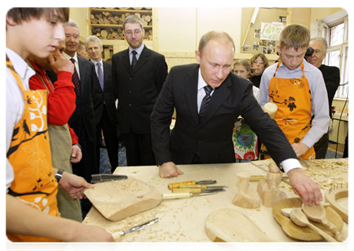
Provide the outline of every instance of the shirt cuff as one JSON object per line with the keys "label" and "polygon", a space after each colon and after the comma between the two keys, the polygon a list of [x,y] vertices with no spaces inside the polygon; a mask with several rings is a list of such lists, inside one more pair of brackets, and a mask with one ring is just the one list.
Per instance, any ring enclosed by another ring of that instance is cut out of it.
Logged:
{"label": "shirt cuff", "polygon": [[297,168],[302,168],[302,167],[298,159],[290,158],[285,160],[280,163],[280,167],[286,172],[284,173],[288,173],[291,170]]}

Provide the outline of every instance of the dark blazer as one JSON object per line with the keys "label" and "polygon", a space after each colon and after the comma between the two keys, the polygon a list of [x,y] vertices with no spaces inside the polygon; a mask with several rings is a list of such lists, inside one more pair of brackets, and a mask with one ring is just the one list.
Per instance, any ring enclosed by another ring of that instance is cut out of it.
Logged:
{"label": "dark blazer", "polygon": [[[199,64],[190,64],[192,65],[176,66],[171,69],[151,115],[152,142],[157,164],[172,161],[178,164],[190,164],[195,155],[198,154],[202,163],[230,163],[235,162],[235,156],[232,138],[233,125],[240,114],[244,118],[265,145],[277,164],[288,158],[296,158],[296,155],[288,141],[274,120],[270,119],[269,115],[263,112],[253,95],[251,83],[247,80],[230,73],[221,86],[215,90],[212,96],[205,115],[200,122],[197,110],[197,89]],[[176,109],[176,123],[171,135],[169,127],[174,109]]]}
{"label": "dark blazer", "polygon": [[77,55],[78,61],[80,74],[81,88],[81,96],[76,98],[76,108],[74,112],[69,121],[69,125],[73,128],[75,132],[78,132],[80,128],[80,123],[84,122],[84,126],[90,141],[94,141],[95,137],[94,109],[94,94],[98,91],[96,87],[100,87],[98,79],[95,72],[95,68],[93,63]]}
{"label": "dark blazer", "polygon": [[102,117],[104,106],[106,109],[108,115],[109,113],[109,119],[112,124],[116,124],[116,109],[115,105],[116,97],[116,91],[113,85],[112,80],[112,67],[110,63],[103,61],[104,88],[104,90],[103,91],[98,80],[97,85],[99,86],[95,88],[94,108],[94,112],[95,124],[99,123],[100,119]]}
{"label": "dark blazer", "polygon": [[[340,82],[340,72],[338,67],[322,65],[319,68],[319,69],[322,73],[325,83],[328,95],[329,108],[329,112],[331,109],[332,102]],[[331,111],[330,113],[331,118],[332,116]]]}
{"label": "dark blazer", "polygon": [[129,54],[128,49],[113,55],[112,60],[112,76],[113,84],[117,86],[118,104],[118,121],[120,133],[124,134],[130,132],[130,130],[137,134],[150,134],[150,117],[153,107],[166,78],[167,74],[167,65],[164,56],[151,50],[144,46],[144,48],[133,70],[130,65]]}

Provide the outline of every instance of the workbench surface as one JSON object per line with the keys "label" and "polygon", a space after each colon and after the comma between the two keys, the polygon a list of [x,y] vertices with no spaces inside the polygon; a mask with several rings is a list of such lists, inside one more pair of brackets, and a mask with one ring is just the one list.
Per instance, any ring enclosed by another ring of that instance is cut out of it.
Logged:
{"label": "workbench surface", "polygon": [[[117,222],[112,222],[107,220],[93,208],[89,212],[84,220],[84,223],[103,227],[108,231],[112,233],[130,228],[159,216],[159,222],[143,230],[125,235],[121,240],[125,242],[211,242],[205,232],[205,220],[209,214],[219,209],[229,208],[245,214],[269,237],[280,242],[296,241],[285,234],[273,217],[271,208],[262,206],[257,209],[246,209],[233,205],[232,201],[238,191],[236,183],[236,174],[242,172],[252,175],[266,175],[267,166],[273,160],[264,160],[246,163],[218,164],[188,165],[177,166],[185,173],[175,178],[164,179],[159,177],[157,166],[118,167],[114,174],[126,175],[130,178],[138,179],[156,187],[161,194],[172,192],[166,187],[170,183],[193,180],[197,181],[213,179],[217,180],[217,185],[225,185],[229,187],[225,191],[213,195],[194,197],[185,199],[163,200],[161,204],[155,208],[127,218]],[[348,184],[348,159],[327,159],[325,160],[308,160],[309,168],[304,168],[305,172],[320,185],[323,195],[326,190],[335,185]],[[279,188],[287,194],[288,198],[297,197],[287,183],[281,181]],[[342,233],[347,235],[348,225],[344,222]],[[250,182],[250,189],[257,189],[257,182]],[[347,201],[343,200],[344,205],[347,206]]]}

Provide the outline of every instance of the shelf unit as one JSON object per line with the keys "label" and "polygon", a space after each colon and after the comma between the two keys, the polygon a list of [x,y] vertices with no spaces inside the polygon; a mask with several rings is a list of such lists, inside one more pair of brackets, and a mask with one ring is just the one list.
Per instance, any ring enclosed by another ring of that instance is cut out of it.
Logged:
{"label": "shelf unit", "polygon": [[128,8],[90,8],[89,18],[90,30],[90,35],[95,35],[101,39],[106,40],[124,40],[123,32],[123,23],[125,18],[130,15],[137,15],[143,20],[145,32],[145,37],[143,39],[153,41],[153,13],[152,8],[145,7],[141,8],[134,7]]}

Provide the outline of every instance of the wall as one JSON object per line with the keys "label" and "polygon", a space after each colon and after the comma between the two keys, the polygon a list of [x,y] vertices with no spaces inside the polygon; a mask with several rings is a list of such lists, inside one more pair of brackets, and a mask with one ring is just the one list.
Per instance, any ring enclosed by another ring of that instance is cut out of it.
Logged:
{"label": "wall", "polygon": [[[251,58],[253,53],[262,52],[260,45],[257,51],[254,50],[253,43],[260,43],[261,39],[255,37],[255,29],[261,29],[261,24],[264,23],[280,22],[279,16],[287,16],[287,8],[259,8],[258,12],[253,24],[251,24],[251,20],[254,12],[256,8],[242,8],[242,23],[241,27],[242,33],[242,42],[241,46],[246,45],[251,46],[251,51],[247,52],[241,52],[249,55],[243,55],[247,58]],[[277,59],[276,51],[274,54],[268,54],[267,57],[272,61]],[[277,48],[275,47],[268,47],[271,48]]]}
{"label": "wall", "polygon": [[74,20],[75,21],[79,24],[80,32],[80,39],[81,41],[85,41],[86,37],[89,36],[88,17],[88,8],[70,8],[69,18]]}
{"label": "wall", "polygon": [[309,29],[311,29],[311,8],[288,8],[288,24],[300,24],[304,26]]}
{"label": "wall", "polygon": [[[241,48],[243,43],[253,46],[253,42],[261,40],[254,37],[254,31],[256,28],[261,29],[261,22],[279,22],[279,16],[287,16],[287,23],[299,23],[310,29],[312,22],[342,10],[341,8],[260,8],[254,24],[249,25],[255,8],[235,8],[237,7],[223,8],[171,7],[165,8],[153,8],[153,15],[156,21],[154,24],[154,41],[146,41],[144,42],[148,47],[165,55],[168,66],[170,68],[176,65],[195,63],[195,50],[197,49],[199,40],[202,35],[208,31],[213,30],[222,30],[228,32],[234,40],[236,47],[235,59],[250,59],[256,51],[243,52]],[[89,8],[70,8],[70,18],[78,22],[80,27],[80,40],[84,41],[89,34],[88,22],[89,14]],[[112,44],[114,53],[126,49],[128,45],[123,41],[108,41],[103,41],[103,45]],[[275,54],[266,54],[271,65],[279,57]]]}
{"label": "wall", "polygon": [[319,20],[325,17],[333,14],[337,12],[342,10],[342,8],[311,8],[310,21],[311,23],[317,20]]}
{"label": "wall", "polygon": [[236,52],[239,51],[240,40],[241,8],[158,8],[159,52],[165,55],[169,68],[176,65],[191,63],[195,63],[195,51],[197,49],[200,38],[207,32],[213,30],[222,30],[228,32],[233,39],[237,47]]}

